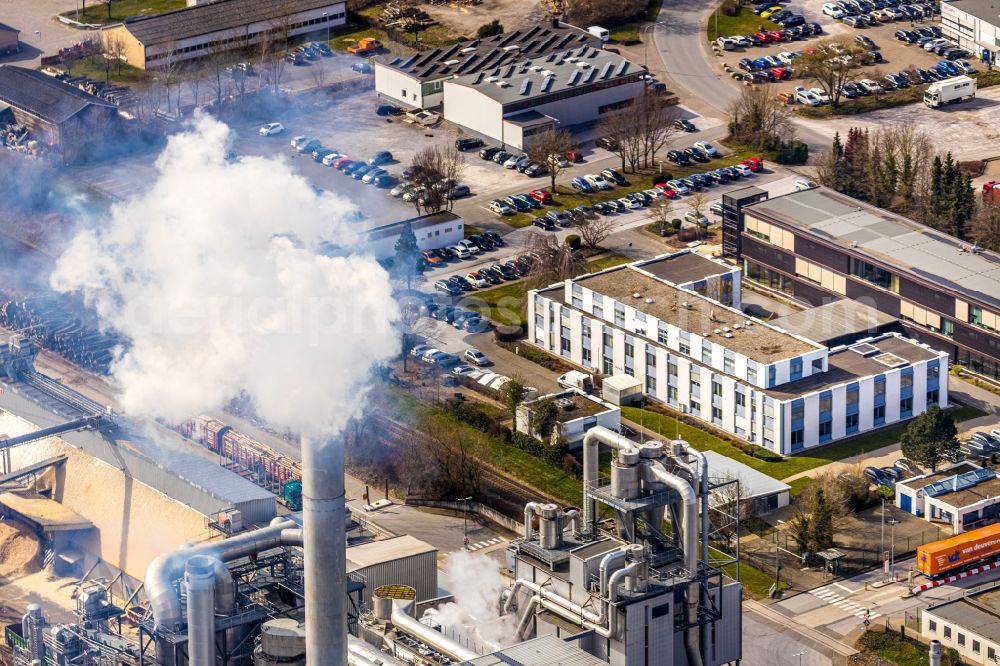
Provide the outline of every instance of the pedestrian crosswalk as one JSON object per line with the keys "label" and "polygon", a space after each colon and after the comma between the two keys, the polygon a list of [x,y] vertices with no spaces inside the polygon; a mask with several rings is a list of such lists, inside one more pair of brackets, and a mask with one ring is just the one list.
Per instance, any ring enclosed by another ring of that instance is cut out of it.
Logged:
{"label": "pedestrian crosswalk", "polygon": [[867,619],[872,620],[880,616],[880,613],[875,612],[871,612],[864,606],[847,598],[852,593],[847,589],[835,588],[832,586],[825,586],[810,590],[810,593],[821,600],[859,618],[864,619],[867,611],[868,613]]}
{"label": "pedestrian crosswalk", "polygon": [[475,551],[483,549],[500,543],[505,540],[500,536],[468,545],[466,549],[469,551]]}

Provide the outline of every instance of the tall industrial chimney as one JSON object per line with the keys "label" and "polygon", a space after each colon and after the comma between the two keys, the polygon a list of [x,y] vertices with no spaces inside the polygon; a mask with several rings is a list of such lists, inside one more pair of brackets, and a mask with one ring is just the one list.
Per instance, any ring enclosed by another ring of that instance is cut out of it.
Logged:
{"label": "tall industrial chimney", "polygon": [[306,666],[346,666],[347,660],[346,582],[344,454],[342,443],[302,437],[303,484],[302,488],[306,649]]}
{"label": "tall industrial chimney", "polygon": [[188,630],[188,653],[190,666],[215,666],[215,561],[208,556],[196,555],[187,561],[185,573],[185,584],[187,592]]}

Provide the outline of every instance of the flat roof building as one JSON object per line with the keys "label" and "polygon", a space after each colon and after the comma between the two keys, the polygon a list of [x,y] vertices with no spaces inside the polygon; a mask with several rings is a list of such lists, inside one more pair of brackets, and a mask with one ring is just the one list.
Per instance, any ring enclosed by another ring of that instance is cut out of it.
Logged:
{"label": "flat roof building", "polygon": [[620,408],[595,396],[585,394],[576,390],[568,390],[557,393],[541,396],[525,402],[517,407],[515,426],[517,431],[542,439],[545,437],[539,430],[538,407],[543,401],[550,400],[556,405],[556,416],[550,439],[562,438],[570,448],[579,448],[587,431],[598,425],[617,431],[620,427]]}
{"label": "flat roof building", "polygon": [[[529,342],[588,370],[603,375],[627,374],[642,381],[646,396],[667,404],[738,437],[783,455],[793,453],[911,418],[932,405],[947,406],[947,354],[896,334],[870,337],[849,346],[830,347],[744,314],[740,309],[740,269],[721,264],[716,276],[691,281],[694,259],[674,254],[634,263],[565,281],[528,294]],[[728,303],[704,294],[706,290],[728,296]]]}
{"label": "flat roof building", "polygon": [[947,524],[957,534],[989,525],[1000,520],[1000,479],[991,467],[982,467],[963,462],[932,473],[897,482],[895,504],[901,509],[931,522]]}
{"label": "flat roof building", "polygon": [[530,145],[532,136],[558,126],[564,129],[586,126],[599,120],[603,115],[626,105],[645,91],[645,69],[614,53],[585,43],[581,46],[536,57],[523,54],[514,62],[443,80],[444,118],[469,130],[513,148],[523,149]]}
{"label": "flat roof building", "polygon": [[439,211],[396,222],[375,227],[368,231],[366,249],[378,259],[385,259],[394,256],[396,243],[406,224],[410,224],[421,250],[436,249],[453,245],[464,238],[464,222],[463,218],[449,211]]}
{"label": "flat roof building", "polygon": [[944,36],[955,41],[959,46],[968,50],[977,58],[987,58],[994,63],[1000,50],[1000,13],[992,0],[950,0],[941,4],[941,28]]}
{"label": "flat roof building", "polygon": [[[753,502],[753,515],[760,515],[788,505],[790,501],[790,486],[768,475],[740,462],[711,450],[707,450],[703,452],[708,461],[712,483],[738,480],[740,484],[740,497]],[[713,494],[712,499],[718,499],[719,495]]]}
{"label": "flat roof building", "polygon": [[143,69],[154,69],[167,63],[206,57],[219,52],[251,47],[266,39],[276,40],[281,45],[295,37],[321,32],[346,23],[346,4],[342,1],[320,0],[216,0],[211,2],[150,16],[129,17],[122,23],[102,28],[102,39],[106,48],[112,40],[120,40],[124,48],[123,54],[128,64]]}
{"label": "flat roof building", "polygon": [[386,62],[375,62],[375,84],[378,95],[412,108],[434,108],[443,105],[443,82],[460,75],[473,75],[499,67],[503,67],[525,58],[541,58],[556,51],[588,45],[600,48],[601,40],[579,28],[554,20],[546,25],[538,25],[526,30],[516,30],[481,39],[471,40],[415,54],[408,57],[395,57]]}
{"label": "flat roof building", "polygon": [[19,30],[3,23],[0,23],[0,55],[8,55],[20,51]]}
{"label": "flat roof building", "polygon": [[117,119],[117,107],[113,104],[39,71],[10,65],[0,67],[0,102],[9,108],[16,122],[25,126],[33,139],[46,146],[49,151],[60,156],[64,162],[76,162],[95,155],[114,129],[113,124]]}
{"label": "flat roof building", "polygon": [[772,324],[785,330],[832,347],[850,344],[861,339],[894,331],[902,331],[898,319],[864,303],[847,299],[842,299],[770,320]]}
{"label": "flat roof building", "polygon": [[956,599],[929,606],[920,613],[921,634],[929,640],[939,640],[943,646],[957,650],[965,662],[980,664],[992,664],[997,662],[1000,654],[1000,583],[987,589],[962,596]]}
{"label": "flat roof building", "polygon": [[[1000,378],[1000,254],[976,248],[943,233],[826,188],[820,187],[743,205],[736,212],[739,226],[723,230],[732,253],[740,262],[748,279],[813,306],[845,298],[865,303],[885,315],[900,319],[905,335],[947,352],[953,362],[994,378]],[[727,196],[737,200],[739,192]]]}

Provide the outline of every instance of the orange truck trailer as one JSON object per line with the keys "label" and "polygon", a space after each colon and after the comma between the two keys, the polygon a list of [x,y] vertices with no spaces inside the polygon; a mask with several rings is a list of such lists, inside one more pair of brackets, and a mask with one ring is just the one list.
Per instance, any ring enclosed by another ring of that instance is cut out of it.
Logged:
{"label": "orange truck trailer", "polygon": [[918,547],[916,558],[916,569],[930,577],[940,576],[950,571],[989,559],[1000,554],[1000,523],[998,523]]}

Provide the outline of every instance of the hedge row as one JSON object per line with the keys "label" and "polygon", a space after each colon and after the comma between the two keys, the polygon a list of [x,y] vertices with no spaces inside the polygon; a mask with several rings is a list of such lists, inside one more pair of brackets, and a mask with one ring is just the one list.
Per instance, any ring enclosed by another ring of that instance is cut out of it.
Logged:
{"label": "hedge row", "polygon": [[476,404],[471,402],[456,400],[450,400],[445,403],[446,411],[467,424],[483,432],[496,437],[506,444],[512,446],[546,462],[554,465],[559,464],[567,452],[567,446],[564,440],[560,440],[554,445],[544,443],[534,437],[511,429],[496,422],[493,417]]}

